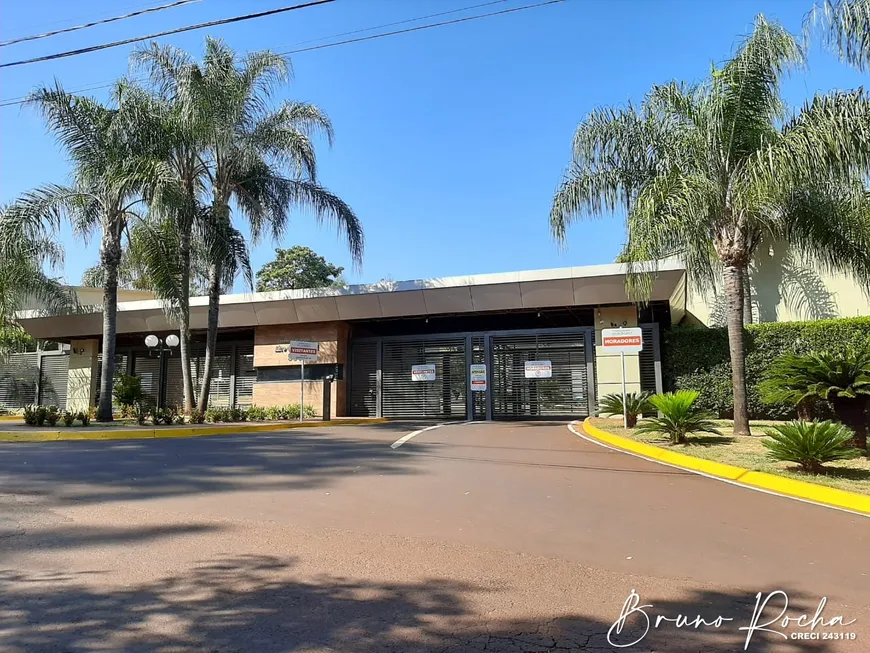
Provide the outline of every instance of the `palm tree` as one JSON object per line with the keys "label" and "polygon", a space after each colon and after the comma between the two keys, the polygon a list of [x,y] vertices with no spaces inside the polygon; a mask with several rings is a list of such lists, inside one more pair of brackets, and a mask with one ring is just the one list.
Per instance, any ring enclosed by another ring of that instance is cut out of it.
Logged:
{"label": "palm tree", "polygon": [[[279,86],[290,80],[290,65],[284,58],[267,51],[255,52],[239,58],[219,40],[207,38],[204,58],[199,65],[188,55],[174,48],[153,44],[135,55],[139,65],[147,65],[154,86],[177,99],[185,116],[194,116],[202,137],[208,164],[208,177],[211,196],[208,231],[214,235],[207,248],[211,255],[208,277],[209,312],[203,379],[198,402],[200,410],[207,408],[210,382],[216,346],[221,292],[230,286],[235,273],[245,268],[237,230],[232,223],[234,209],[247,219],[254,243],[267,234],[278,240],[287,228],[291,206],[301,206],[311,210],[318,221],[329,220],[345,233],[354,262],[362,261],[363,233],[359,220],[347,204],[316,182],[316,154],[311,137],[324,133],[331,144],[332,129],[328,118],[317,107],[306,103],[285,101],[276,108],[270,107],[269,99]],[[224,267],[230,259],[237,262],[229,270]]]}
{"label": "palm tree", "polygon": [[573,161],[553,201],[549,223],[554,236],[564,243],[568,224],[587,213],[626,211],[627,240],[618,260],[628,263],[628,291],[636,300],[646,298],[660,259],[677,256],[685,262],[691,282],[703,290],[712,287],[721,273],[724,282],[734,401],[734,434],[748,434],[743,321],[746,272],[763,238],[787,242],[801,257],[813,259],[828,270],[846,272],[862,283],[870,283],[870,230],[868,226],[868,198],[858,174],[870,169],[870,102],[862,90],[816,97],[789,119],[779,92],[782,77],[805,60],[795,36],[759,15],[752,33],[741,42],[732,59],[713,71],[704,83],[693,87],[675,83],[653,87],[640,107],[597,109],[578,126],[573,143]]}
{"label": "palm tree", "polygon": [[[17,323],[17,313],[27,308],[32,308],[54,314],[71,310],[75,305],[75,298],[58,280],[47,275],[44,269],[54,270],[63,262],[63,251],[51,232],[60,225],[47,223],[30,213],[18,210],[18,205],[0,207],[0,358],[21,349],[33,341]],[[29,197],[25,195],[21,203],[26,204]]]}
{"label": "palm tree", "polygon": [[65,149],[73,165],[73,184],[67,187],[51,184],[31,192],[19,201],[16,210],[32,219],[48,215],[58,223],[63,215],[70,219],[76,233],[88,237],[95,232],[100,232],[100,266],[104,272],[102,354],[99,403],[97,417],[101,421],[111,421],[117,315],[118,269],[122,259],[123,239],[129,220],[137,216],[135,209],[141,198],[140,193],[146,181],[158,178],[161,172],[158,162],[145,154],[149,146],[147,135],[124,128],[129,126],[120,107],[120,94],[116,88],[114,107],[106,106],[92,99],[71,95],[57,85],[53,88],[43,87],[31,94],[28,102],[41,110],[50,130]]}
{"label": "palm tree", "polygon": [[126,91],[127,103],[137,109],[127,113],[141,125],[149,125],[145,130],[160,134],[160,156],[166,167],[168,179],[160,178],[145,193],[149,208],[149,220],[136,231],[135,248],[155,292],[163,302],[166,315],[179,325],[179,345],[185,410],[189,412],[194,406],[194,389],[190,358],[190,293],[195,284],[194,258],[193,253],[196,233],[210,230],[201,222],[205,212],[202,203],[206,190],[208,166],[205,155],[203,137],[203,111],[191,111],[185,99],[196,82],[196,67],[175,51],[168,49],[155,51],[156,59],[149,59],[148,52],[133,52],[132,63],[134,68],[150,70],[158,65],[174,82],[174,86],[157,88],[154,94],[135,86],[129,86]]}

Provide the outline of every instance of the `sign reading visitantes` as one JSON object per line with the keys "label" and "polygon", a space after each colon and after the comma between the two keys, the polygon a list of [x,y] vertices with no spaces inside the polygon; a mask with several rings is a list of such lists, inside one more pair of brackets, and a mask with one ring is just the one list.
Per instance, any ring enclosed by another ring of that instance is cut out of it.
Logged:
{"label": "sign reading visitantes", "polygon": [[486,364],[473,364],[470,366],[471,388],[473,392],[477,391],[478,392],[486,391],[487,385]]}
{"label": "sign reading visitantes", "polygon": [[524,364],[524,374],[525,378],[552,378],[552,363],[548,360],[543,360],[541,361],[526,361]]}
{"label": "sign reading visitantes", "polygon": [[436,381],[436,368],[435,364],[423,364],[421,365],[413,365],[411,369],[411,381]]}
{"label": "sign reading visitantes", "polygon": [[301,341],[294,341],[289,342],[288,360],[299,360],[305,362],[314,362],[318,359],[319,346],[319,342]]}
{"label": "sign reading visitantes", "polygon": [[637,353],[643,350],[643,337],[641,328],[614,328],[602,330],[602,348],[609,353]]}

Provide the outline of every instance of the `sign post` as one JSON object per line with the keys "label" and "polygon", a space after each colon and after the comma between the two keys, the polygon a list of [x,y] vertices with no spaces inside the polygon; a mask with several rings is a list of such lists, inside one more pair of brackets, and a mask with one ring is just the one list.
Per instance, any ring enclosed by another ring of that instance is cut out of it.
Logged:
{"label": "sign post", "polygon": [[304,421],[304,384],[305,380],[304,371],[304,365],[306,361],[313,362],[317,361],[319,350],[319,343],[307,341],[290,341],[289,347],[288,360],[299,360],[301,365],[300,378],[300,422]]}
{"label": "sign post", "polygon": [[620,353],[621,359],[622,389],[622,396],[624,427],[628,427],[626,404],[627,395],[626,390],[626,376],[625,353],[639,353],[643,348],[643,339],[642,328],[634,328],[615,328],[602,330],[602,349],[608,353]]}

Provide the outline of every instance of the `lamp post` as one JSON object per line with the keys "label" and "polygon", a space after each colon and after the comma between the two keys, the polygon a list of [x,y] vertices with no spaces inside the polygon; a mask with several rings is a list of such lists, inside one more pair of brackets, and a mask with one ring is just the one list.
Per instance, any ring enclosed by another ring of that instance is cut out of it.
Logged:
{"label": "lamp post", "polygon": [[[162,339],[155,335],[151,334],[145,337],[145,344],[149,349],[149,356],[152,352],[156,352],[158,358],[162,359],[163,354],[167,351],[171,357],[173,349],[179,345],[179,338],[176,334],[171,334]],[[162,386],[163,367],[161,363],[158,368],[158,384],[156,402],[156,408],[159,410],[160,397]]]}

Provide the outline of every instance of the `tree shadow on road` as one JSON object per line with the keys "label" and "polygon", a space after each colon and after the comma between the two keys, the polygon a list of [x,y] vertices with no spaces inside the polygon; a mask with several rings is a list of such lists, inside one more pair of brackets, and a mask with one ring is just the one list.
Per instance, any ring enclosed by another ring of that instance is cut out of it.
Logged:
{"label": "tree shadow on road", "polygon": [[[86,575],[47,571],[38,575],[10,571],[0,574],[0,638],[9,653],[72,652],[99,650],[244,653],[337,652],[361,653],[475,651],[612,651],[606,635],[622,606],[612,605],[612,620],[583,615],[583,604],[595,597],[578,597],[576,612],[565,614],[535,614],[526,618],[494,619],[474,601],[499,590],[446,579],[433,579],[423,582],[376,582],[334,577],[301,579],[294,576],[294,559],[267,556],[245,556],[204,562],[183,574],[133,586],[104,583],[92,572]],[[737,631],[737,623],[747,623],[756,599],[735,593],[705,590],[683,601],[659,601],[645,595],[643,603],[653,603],[650,614],[702,616],[710,620],[719,614],[738,618],[724,628],[654,628],[629,651],[742,651],[745,634]],[[830,650],[824,642],[796,642],[761,633],[754,637],[748,651],[762,653]],[[643,624],[631,619],[616,642],[629,642],[643,634]],[[790,592],[790,598],[812,614],[812,600]]]}
{"label": "tree shadow on road", "polygon": [[351,475],[421,474],[422,462],[396,455],[383,441],[369,441],[345,437],[324,437],[316,432],[294,430],[250,436],[84,443],[80,442],[20,443],[4,448],[0,461],[0,485],[6,492],[40,495],[55,503],[133,500],[235,490],[287,490],[317,488],[329,485],[341,477]]}

